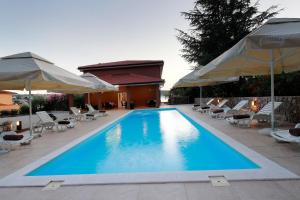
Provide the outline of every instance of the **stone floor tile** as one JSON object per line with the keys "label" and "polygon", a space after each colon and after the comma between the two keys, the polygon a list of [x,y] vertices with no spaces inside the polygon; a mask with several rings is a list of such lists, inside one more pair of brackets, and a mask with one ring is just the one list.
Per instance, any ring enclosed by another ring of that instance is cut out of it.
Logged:
{"label": "stone floor tile", "polygon": [[212,183],[186,183],[185,186],[187,193],[188,199],[191,200],[221,200],[219,199],[226,200],[239,200],[239,198],[232,190],[231,186],[221,187],[215,187],[210,184]]}
{"label": "stone floor tile", "polygon": [[186,200],[186,193],[185,189],[184,184],[179,183],[177,184],[173,183],[175,184],[170,183],[172,184],[144,184],[140,186],[139,196],[138,199],[141,200]]}

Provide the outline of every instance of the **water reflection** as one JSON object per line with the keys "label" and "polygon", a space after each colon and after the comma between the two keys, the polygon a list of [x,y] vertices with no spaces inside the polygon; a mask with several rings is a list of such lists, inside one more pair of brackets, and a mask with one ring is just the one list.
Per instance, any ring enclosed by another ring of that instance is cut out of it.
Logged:
{"label": "water reflection", "polygon": [[177,112],[171,111],[159,112],[160,124],[160,128],[162,136],[163,153],[164,153],[166,158],[169,160],[169,164],[178,169],[185,169],[185,164],[184,155],[182,155],[181,149],[187,146],[189,142],[197,140],[199,133],[197,129]]}
{"label": "water reflection", "polygon": [[144,137],[148,135],[148,127],[146,119],[143,119],[143,133]]}
{"label": "water reflection", "polygon": [[111,149],[117,148],[120,143],[121,139],[122,130],[122,126],[119,124],[117,124],[117,125],[106,133],[105,142],[106,146]]}

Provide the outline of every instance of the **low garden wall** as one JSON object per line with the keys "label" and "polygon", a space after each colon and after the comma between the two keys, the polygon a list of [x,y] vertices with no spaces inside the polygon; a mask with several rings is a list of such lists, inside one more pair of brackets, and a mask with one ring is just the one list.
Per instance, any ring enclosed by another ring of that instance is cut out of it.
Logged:
{"label": "low garden wall", "polygon": [[[22,128],[24,129],[29,128],[29,115],[17,115],[19,116],[2,117],[0,119],[0,124],[4,123],[2,122],[12,121],[14,125],[15,125],[17,121],[22,121]],[[69,112],[67,111],[53,111],[48,113],[53,113],[58,119],[56,120],[60,120],[67,117],[69,114]],[[36,123],[40,120],[39,119],[34,113],[32,116],[32,123]]]}
{"label": "low garden wall", "polygon": [[182,104],[186,104],[193,103],[193,101],[192,103],[193,99],[191,99],[187,96],[172,96],[168,101],[170,102],[167,102],[171,105]]}
{"label": "low garden wall", "polygon": [[[295,123],[300,123],[300,96],[275,96],[275,101],[283,102],[283,104],[277,109],[275,114],[281,116],[283,120],[288,122]],[[231,108],[235,106],[240,100],[247,99],[249,100],[249,103],[248,108],[250,108],[258,110],[268,103],[269,102],[271,97],[228,97],[229,101],[226,106],[232,107]],[[202,103],[205,104],[210,98],[202,98]],[[199,98],[195,98],[195,103],[199,103]]]}

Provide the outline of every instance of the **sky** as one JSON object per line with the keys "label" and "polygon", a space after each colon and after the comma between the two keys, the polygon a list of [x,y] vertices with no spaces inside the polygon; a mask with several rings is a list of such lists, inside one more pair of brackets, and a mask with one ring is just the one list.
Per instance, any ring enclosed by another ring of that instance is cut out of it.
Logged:
{"label": "sky", "polygon": [[[166,82],[162,89],[170,89],[178,79],[190,72],[192,64],[187,63],[180,55],[181,46],[176,37],[176,29],[189,30],[188,22],[181,16],[180,12],[192,9],[194,0],[80,0],[53,0],[49,1],[33,0],[0,0],[0,57],[22,52],[31,51],[53,62],[57,65],[74,73],[80,74],[76,67],[84,65],[123,60],[164,60],[163,78]],[[260,0],[260,8],[265,9],[272,5],[278,5],[284,9],[277,17],[300,17],[299,11],[300,1],[292,0]]]}

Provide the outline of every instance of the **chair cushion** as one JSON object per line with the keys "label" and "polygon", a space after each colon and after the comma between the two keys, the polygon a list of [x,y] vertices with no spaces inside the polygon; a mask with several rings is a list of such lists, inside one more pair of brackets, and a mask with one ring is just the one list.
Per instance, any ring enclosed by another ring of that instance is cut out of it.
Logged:
{"label": "chair cushion", "polygon": [[245,119],[250,118],[250,115],[248,114],[240,114],[238,115],[233,115],[233,119]]}
{"label": "chair cushion", "polygon": [[200,108],[204,109],[209,109],[211,107],[207,106],[204,106]]}
{"label": "chair cushion", "polygon": [[20,140],[25,136],[21,135],[7,135],[3,136],[4,141],[5,140],[16,141]]}
{"label": "chair cushion", "polygon": [[200,104],[195,104],[192,106],[196,107],[200,106]]}
{"label": "chair cushion", "polygon": [[57,123],[61,125],[66,125],[70,124],[70,121],[58,121]]}
{"label": "chair cushion", "polygon": [[53,120],[54,122],[57,118],[54,114],[50,113],[48,114]]}
{"label": "chair cushion", "polygon": [[94,117],[94,114],[86,114],[86,116],[90,117]]}
{"label": "chair cushion", "polygon": [[99,110],[100,113],[105,113],[107,111],[105,110]]}
{"label": "chair cushion", "polygon": [[290,130],[289,128],[289,133],[294,136],[300,136],[300,128],[291,128]]}
{"label": "chair cushion", "polygon": [[220,113],[224,112],[224,109],[214,109],[213,108],[212,113],[217,114],[215,113]]}

